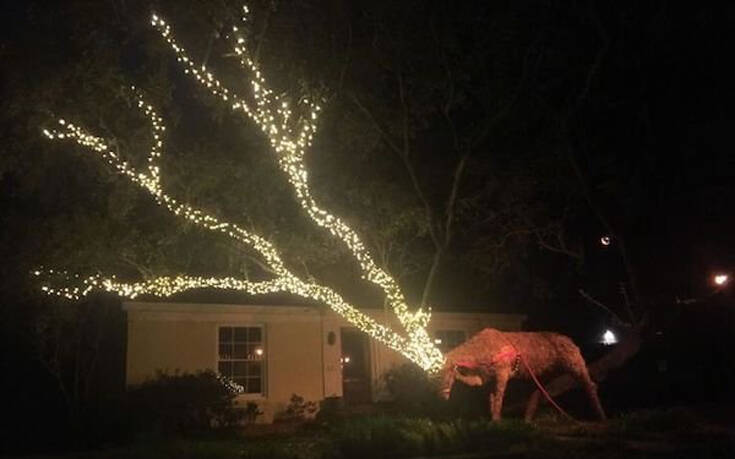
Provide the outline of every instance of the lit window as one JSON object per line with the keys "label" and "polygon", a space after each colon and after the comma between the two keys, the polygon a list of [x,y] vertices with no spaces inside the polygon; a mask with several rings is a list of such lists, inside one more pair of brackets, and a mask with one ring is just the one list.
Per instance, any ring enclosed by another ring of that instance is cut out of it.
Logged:
{"label": "lit window", "polygon": [[234,327],[224,326],[219,328],[218,349],[218,372],[243,387],[245,394],[261,394],[265,393],[264,380],[265,353],[263,327]]}
{"label": "lit window", "polygon": [[443,352],[447,352],[451,350],[466,341],[466,332],[463,330],[437,330],[434,334],[434,342],[439,349]]}

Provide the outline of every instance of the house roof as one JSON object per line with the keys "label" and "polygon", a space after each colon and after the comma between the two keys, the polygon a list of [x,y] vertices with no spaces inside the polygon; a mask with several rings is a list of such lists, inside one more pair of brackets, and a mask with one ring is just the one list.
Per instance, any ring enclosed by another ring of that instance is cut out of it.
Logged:
{"label": "house roof", "polygon": [[[125,301],[122,308],[126,311],[187,312],[226,312],[230,313],[243,312],[252,312],[274,314],[292,314],[296,313],[309,314],[321,314],[330,310],[323,306],[312,304],[236,304],[177,302],[153,302]],[[472,310],[433,310],[434,314],[445,317],[465,317],[483,315],[514,320],[525,320],[525,314],[495,312],[476,308]],[[362,308],[369,313],[382,312],[382,308]]]}

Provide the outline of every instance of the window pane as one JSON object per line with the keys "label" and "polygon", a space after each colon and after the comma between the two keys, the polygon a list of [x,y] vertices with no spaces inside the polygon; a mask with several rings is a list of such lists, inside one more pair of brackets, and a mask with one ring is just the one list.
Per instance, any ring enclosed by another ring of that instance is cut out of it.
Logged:
{"label": "window pane", "polygon": [[252,377],[258,377],[258,378],[262,376],[262,365],[258,362],[248,362],[248,371],[247,376]]}
{"label": "window pane", "polygon": [[243,359],[247,358],[247,345],[243,344],[235,344],[234,347],[233,345],[234,349],[232,356],[233,359]]}
{"label": "window pane", "polygon": [[247,376],[247,362],[241,361],[237,361],[233,362],[233,376],[236,377],[242,377]]}
{"label": "window pane", "polygon": [[263,360],[265,355],[264,350],[262,346],[258,344],[253,346],[252,355],[253,353],[251,360]]}
{"label": "window pane", "polygon": [[219,347],[219,358],[222,359],[229,359],[233,358],[232,355],[232,345],[230,344],[220,344]]}
{"label": "window pane", "polygon": [[257,349],[261,349],[261,346],[258,344],[248,344],[247,351],[247,358],[252,360],[256,360],[261,358],[261,356],[257,354]]}
{"label": "window pane", "polygon": [[220,327],[219,332],[219,342],[228,342],[232,341],[232,328],[230,327]]}
{"label": "window pane", "polygon": [[247,381],[247,379],[243,377],[238,377],[240,378],[233,378],[233,381],[237,384],[243,387],[243,389],[246,389]]}
{"label": "window pane", "polygon": [[226,361],[220,361],[218,364],[218,372],[223,375],[229,377],[233,376],[232,375],[232,362]]}
{"label": "window pane", "polygon": [[261,343],[262,341],[262,337],[261,328],[259,327],[250,327],[248,333],[248,341],[252,343]]}
{"label": "window pane", "polygon": [[261,379],[259,378],[248,378],[247,380],[246,393],[260,393],[262,392],[262,388]]}
{"label": "window pane", "polygon": [[238,342],[244,342],[248,340],[247,337],[247,332],[248,328],[246,327],[238,327],[234,328],[234,340]]}

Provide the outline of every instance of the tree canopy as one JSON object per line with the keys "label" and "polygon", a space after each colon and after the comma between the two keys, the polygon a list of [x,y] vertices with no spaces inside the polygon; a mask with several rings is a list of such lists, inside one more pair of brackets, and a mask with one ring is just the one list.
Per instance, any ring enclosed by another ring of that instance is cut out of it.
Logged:
{"label": "tree canopy", "polygon": [[[648,261],[652,251],[675,263],[715,256],[712,246],[728,217],[722,208],[729,175],[722,135],[726,73],[705,49],[724,42],[713,25],[726,16],[707,8],[694,15],[667,5],[611,7],[590,2],[554,7],[529,1],[509,4],[394,2],[265,2],[252,5],[254,20],[249,34],[275,85],[295,98],[310,93],[327,101],[320,135],[309,159],[318,196],[359,229],[388,268],[400,278],[415,301],[419,303],[437,251],[442,250],[429,302],[451,306],[493,304],[502,309],[532,308],[553,298],[563,299],[582,282],[617,287],[606,271],[622,269],[613,255],[599,250],[599,235],[613,231],[626,246],[646,294],[657,294],[677,276],[690,278],[692,273],[656,270]],[[265,147],[261,135],[238,121],[182,77],[146,22],[151,7],[142,2],[75,2],[53,5],[32,2],[16,7],[19,20],[8,25],[3,54],[10,70],[4,79],[4,138],[9,139],[2,165],[7,213],[3,246],[36,248],[8,253],[25,269],[39,264],[67,266],[74,271],[122,269],[131,276],[146,276],[153,271],[258,272],[251,258],[182,224],[174,234],[146,199],[87,158],[67,156],[35,134],[51,116],[73,111],[88,126],[100,126],[129,150],[148,142],[145,125],[128,112],[131,101],[122,89],[132,83],[145,88],[164,109],[172,133],[164,177],[182,195],[219,214],[233,216],[273,237],[301,270],[339,285],[356,273],[348,258],[318,231],[310,231],[271,160],[251,152]],[[239,4],[195,2],[187,8],[159,5],[179,26],[182,35],[210,37],[190,46],[192,53],[234,78],[233,64],[222,38],[224,24],[238,14]],[[691,244],[692,230],[685,221],[702,221],[701,212],[714,224],[707,243]],[[362,303],[379,302],[369,290],[351,288]],[[690,38],[683,40],[681,30],[693,30]],[[688,246],[689,254],[671,249]]]}

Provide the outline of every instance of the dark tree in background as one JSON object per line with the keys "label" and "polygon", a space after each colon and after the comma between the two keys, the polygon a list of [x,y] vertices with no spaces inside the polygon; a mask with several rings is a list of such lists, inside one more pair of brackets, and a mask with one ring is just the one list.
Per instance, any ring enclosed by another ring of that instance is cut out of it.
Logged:
{"label": "dark tree in background", "polygon": [[[276,78],[272,85],[290,94],[309,94],[325,99],[319,137],[308,160],[317,197],[358,230],[384,267],[399,280],[413,303],[448,309],[467,307],[529,313],[529,327],[556,329],[590,343],[612,320],[607,312],[579,295],[580,288],[633,327],[631,346],[618,346],[620,363],[637,352],[639,341],[679,317],[690,317],[674,299],[703,298],[711,293],[710,274],[734,267],[733,166],[729,128],[732,123],[733,75],[729,65],[735,11],[731,5],[675,5],[668,2],[446,2],[332,1],[254,1],[251,36],[260,65]],[[29,273],[43,264],[76,272],[118,272],[133,278],[180,272],[258,276],[262,267],[245,252],[171,218],[102,166],[40,137],[41,126],[72,108],[86,125],[98,127],[125,150],[145,149],[147,126],[124,112],[131,101],[124,91],[131,83],[146,89],[164,109],[171,134],[163,168],[177,195],[272,238],[301,273],[341,288],[358,270],[339,246],[306,223],[269,156],[248,153],[265,148],[266,141],[180,75],[167,50],[147,24],[152,7],[143,1],[17,2],[6,7],[0,41],[3,151],[0,157],[1,256],[2,386],[12,418],[42,422],[47,436],[33,441],[40,448],[89,439],[107,399],[123,391],[124,323],[116,299],[99,295],[77,305],[43,298]],[[159,2],[155,6],[177,24],[180,36],[209,37],[189,47],[199,60],[228,64],[220,33],[240,8],[239,2]],[[725,334],[733,303],[725,290],[695,314],[701,322],[693,337],[707,333],[711,313]],[[348,300],[371,307],[382,302],[373,289],[359,285],[350,288]],[[6,437],[21,444],[30,424],[18,421]],[[179,298],[212,300],[211,294],[199,291]],[[224,295],[221,300],[247,301],[252,299]]]}

